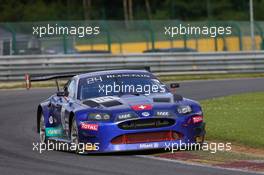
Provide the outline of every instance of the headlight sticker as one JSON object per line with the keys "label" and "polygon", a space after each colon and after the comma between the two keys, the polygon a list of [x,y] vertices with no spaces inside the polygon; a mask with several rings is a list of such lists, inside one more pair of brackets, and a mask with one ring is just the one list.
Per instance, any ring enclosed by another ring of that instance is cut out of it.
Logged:
{"label": "headlight sticker", "polygon": [[183,114],[187,114],[191,112],[192,112],[192,110],[191,106],[187,105],[183,105],[185,106],[178,106],[177,109],[178,113]]}

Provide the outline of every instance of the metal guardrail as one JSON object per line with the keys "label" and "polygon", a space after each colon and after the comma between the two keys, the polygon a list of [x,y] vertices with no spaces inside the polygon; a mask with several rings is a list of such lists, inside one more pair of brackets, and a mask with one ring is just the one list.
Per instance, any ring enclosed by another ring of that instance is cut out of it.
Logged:
{"label": "metal guardrail", "polygon": [[23,80],[25,73],[32,74],[47,74],[63,72],[74,72],[98,70],[102,70],[118,68],[124,68],[134,66],[150,66],[152,71],[157,75],[181,75],[192,74],[237,73],[249,73],[264,72],[264,52],[260,51],[256,52],[231,52],[197,53],[163,53],[141,54],[114,55],[108,54],[93,54],[85,55],[87,54],[69,55],[52,55],[8,56],[0,56],[0,80],[3,81]]}

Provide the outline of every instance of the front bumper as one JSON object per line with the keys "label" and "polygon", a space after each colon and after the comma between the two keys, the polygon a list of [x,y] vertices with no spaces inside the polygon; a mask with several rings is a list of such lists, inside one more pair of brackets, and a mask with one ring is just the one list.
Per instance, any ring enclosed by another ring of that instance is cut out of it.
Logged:
{"label": "front bumper", "polygon": [[[144,150],[153,149],[163,149],[168,150],[172,146],[178,146],[178,147],[182,144],[194,143],[198,143],[203,142],[205,134],[205,123],[203,122],[186,126],[183,126],[180,122],[176,122],[173,126],[157,128],[146,129],[128,130],[120,129],[116,123],[99,123],[97,131],[79,129],[79,136],[80,142],[84,143],[95,144],[97,145],[96,149],[92,149],[96,147],[94,147],[86,149],[87,152],[98,152],[98,153],[126,151]],[[119,144],[112,144],[111,141],[115,138],[121,135],[130,134],[141,133],[160,132],[164,131],[172,131],[183,134],[183,137],[178,140],[165,141],[143,142],[139,143]],[[94,124],[96,123],[88,122]]]}

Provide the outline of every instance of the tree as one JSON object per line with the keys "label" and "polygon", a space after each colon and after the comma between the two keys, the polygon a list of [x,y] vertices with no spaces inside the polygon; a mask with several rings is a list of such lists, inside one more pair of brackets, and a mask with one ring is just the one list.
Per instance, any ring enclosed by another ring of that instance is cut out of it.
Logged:
{"label": "tree", "polygon": [[128,0],[128,4],[129,18],[131,20],[133,20],[133,1],[132,0]]}
{"label": "tree", "polygon": [[145,0],[145,4],[147,13],[148,19],[152,19],[152,17],[150,5],[149,0]]}
{"label": "tree", "polygon": [[90,20],[91,18],[92,10],[91,6],[92,8],[92,0],[83,0],[83,4],[84,14],[84,19],[86,20]]}
{"label": "tree", "polygon": [[128,26],[128,15],[127,4],[127,0],[123,0],[123,4],[124,16],[125,24],[127,28]]}
{"label": "tree", "polygon": [[124,17],[125,21],[132,20],[133,20],[133,1],[131,0],[123,0]]}

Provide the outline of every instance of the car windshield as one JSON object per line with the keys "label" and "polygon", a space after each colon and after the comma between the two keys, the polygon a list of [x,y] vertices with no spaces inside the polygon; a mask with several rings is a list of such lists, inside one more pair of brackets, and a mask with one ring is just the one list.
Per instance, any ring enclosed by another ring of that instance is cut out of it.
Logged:
{"label": "car windshield", "polygon": [[149,95],[153,93],[163,93],[168,92],[168,91],[167,87],[154,77],[142,76],[134,77],[136,76],[130,76],[133,74],[125,74],[127,75],[117,76],[98,76],[94,77],[82,78],[79,80],[78,91],[78,99],[83,100],[87,99],[92,98],[107,96],[119,96],[127,94],[142,94]]}

